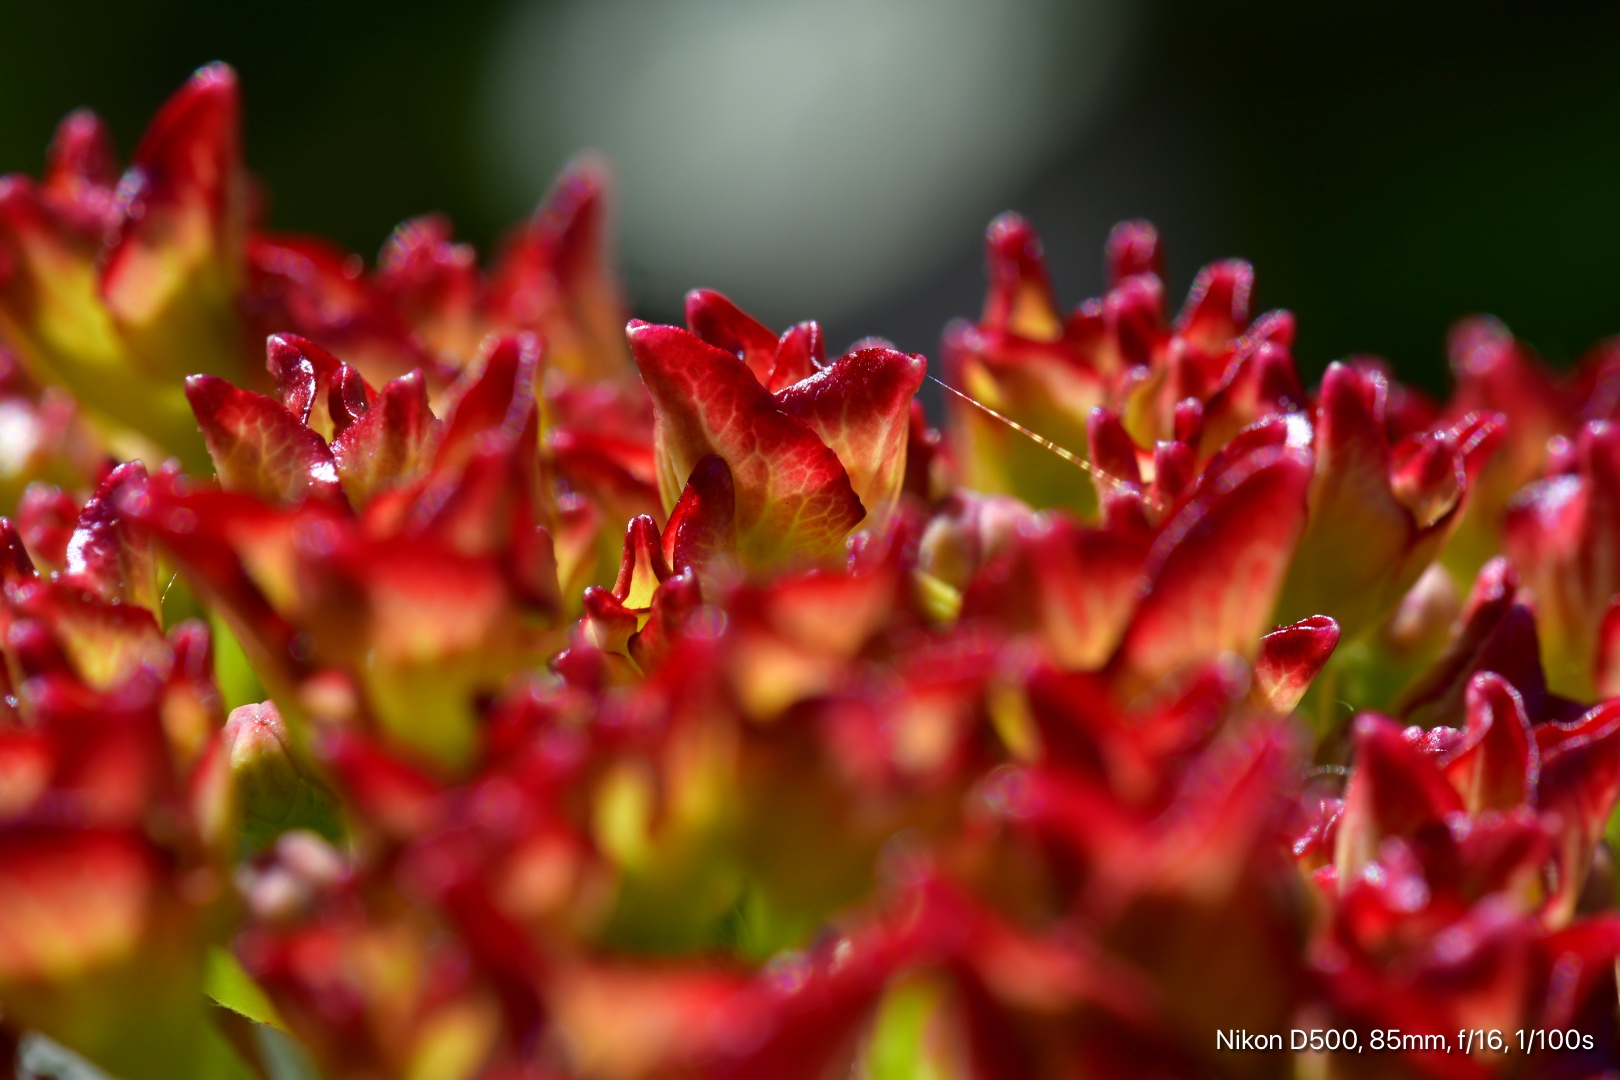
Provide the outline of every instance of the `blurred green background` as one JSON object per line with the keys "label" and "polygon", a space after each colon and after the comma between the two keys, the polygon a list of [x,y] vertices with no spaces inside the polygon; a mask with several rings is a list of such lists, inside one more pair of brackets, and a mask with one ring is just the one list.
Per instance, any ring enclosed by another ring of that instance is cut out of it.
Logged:
{"label": "blurred green background", "polygon": [[[945,320],[976,312],[983,289],[979,237],[995,209],[1020,208],[1041,228],[1065,304],[1102,287],[1101,246],[1110,222],[1129,215],[1155,219],[1169,248],[1172,295],[1179,296],[1202,261],[1237,254],[1257,264],[1259,305],[1292,307],[1301,318],[1297,353],[1307,371],[1352,352],[1384,354],[1413,382],[1442,387],[1444,331],[1461,314],[1490,311],[1559,363],[1620,328],[1620,5],[1202,2],[961,4],[750,4],[699,0],[589,7],[557,1],[361,2],[25,4],[4,0],[0,12],[0,172],[38,172],[55,121],[79,104],[98,109],[127,153],[153,110],[198,64],[221,58],[237,67],[245,88],[248,162],[267,184],[275,227],[324,233],[370,257],[399,219],[434,209],[451,214],[461,235],[485,248],[532,205],[572,142],[618,147],[627,200],[626,266],[639,315],[673,317],[684,285],[719,285],[772,319],[823,317],[835,344],[876,333],[933,356]],[[1003,9],[1017,34],[940,26]],[[737,191],[766,193],[747,219],[727,211]],[[675,183],[683,152],[714,164]],[[788,18],[803,8],[819,18],[802,34]],[[558,61],[591,49],[583,76]]]}

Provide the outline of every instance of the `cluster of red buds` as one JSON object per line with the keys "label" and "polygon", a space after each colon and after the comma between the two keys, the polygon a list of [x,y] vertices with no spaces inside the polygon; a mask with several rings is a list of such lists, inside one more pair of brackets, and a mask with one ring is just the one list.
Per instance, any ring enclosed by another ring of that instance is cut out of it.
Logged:
{"label": "cluster of red buds", "polygon": [[[1134,221],[1110,234],[1106,295],[1060,309],[1029,224],[1008,214],[987,235],[991,290],[980,320],[947,328],[939,373],[950,392],[940,431],[916,399],[928,362],[870,338],[833,358],[815,321],[770,330],[717,292],[691,292],[684,327],[630,321],[607,252],[604,167],[576,162],[488,268],[436,217],[401,224],[373,267],[320,239],[263,231],[241,157],[236,80],[220,65],[202,70],[161,110],[121,175],[100,121],[80,112],[61,125],[42,180],[0,179],[0,978],[0,1056],[44,1037],[124,1080],[307,1076],[417,1080],[685,1080],[695,1078],[1599,1077],[1620,1058],[1615,971],[1620,934],[1610,823],[1620,788],[1620,353],[1601,345],[1570,374],[1553,374],[1495,321],[1464,321],[1450,338],[1454,394],[1435,401],[1368,357],[1331,364],[1315,390],[1297,376],[1288,311],[1250,315],[1251,268],[1236,260],[1206,267],[1171,318],[1157,233]],[[1559,1032],[1558,1052],[1524,1053],[1523,1032]]]}

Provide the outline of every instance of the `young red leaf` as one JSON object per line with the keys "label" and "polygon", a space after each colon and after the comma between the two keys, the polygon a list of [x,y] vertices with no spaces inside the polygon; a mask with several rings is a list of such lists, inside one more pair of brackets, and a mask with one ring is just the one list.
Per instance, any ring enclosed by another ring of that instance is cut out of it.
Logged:
{"label": "young red leaf", "polygon": [[606,164],[597,156],[585,155],[568,163],[532,218],[519,231],[490,275],[485,306],[499,326],[536,328],[544,338],[553,366],[572,375],[590,378],[617,378],[629,369],[622,335],[626,308],[613,268],[607,222],[610,178]]}
{"label": "young red leaf", "polygon": [[[35,185],[23,177],[0,177],[0,333],[36,381],[64,385],[84,408],[118,429],[130,430],[181,456],[194,468],[205,456],[178,382],[153,379],[153,365],[133,357],[127,340],[100,297],[96,263],[100,239],[87,238],[66,227]],[[205,357],[229,370],[236,346],[222,354],[210,344],[176,340],[165,345],[174,351],[164,359],[173,363],[176,355]]]}
{"label": "young red leaf", "polygon": [[1340,639],[1339,627],[1328,616],[1313,616],[1297,623],[1276,629],[1261,638],[1258,655],[1255,661],[1250,699],[1254,704],[1274,714],[1283,715],[1292,711],[1328,660]]}
{"label": "young red leaf", "polygon": [[1310,521],[1290,564],[1277,615],[1290,620],[1325,611],[1337,619],[1346,637],[1354,639],[1394,607],[1433,558],[1455,517],[1464,481],[1458,449],[1449,445],[1436,453],[1435,464],[1444,471],[1444,497],[1430,498],[1430,487],[1392,481],[1392,452],[1384,429],[1381,403],[1388,387],[1382,377],[1336,362],[1324,374],[1315,427],[1316,471],[1310,487]]}
{"label": "young red leaf", "polygon": [[1152,274],[1163,280],[1163,256],[1157,231],[1149,221],[1136,220],[1120,222],[1111,229],[1106,242],[1106,259],[1111,289],[1126,278],[1140,274]]}
{"label": "young red leaf", "polygon": [[866,348],[852,352],[774,395],[781,412],[805,424],[836,454],[861,505],[876,521],[885,517],[896,501],[904,478],[906,448],[910,422],[909,408],[926,372],[926,361],[920,356],[903,354],[889,348]]}
{"label": "young red leaf", "polygon": [[399,314],[389,308],[386,296],[362,275],[363,259],[317,237],[255,233],[248,240],[244,313],[257,336],[293,338],[292,330],[313,347],[312,339],[322,342],[379,380],[421,366],[449,380],[454,374],[411,333]]}
{"label": "young red leaf", "polygon": [[48,152],[43,188],[54,204],[86,235],[99,238],[115,219],[115,189],[118,179],[118,164],[110,133],[98,116],[86,108],[70,113],[58,126]]}
{"label": "young red leaf", "polygon": [[984,326],[1035,340],[1052,340],[1061,331],[1061,318],[1047,273],[1040,239],[1028,222],[1017,214],[1007,213],[995,219],[987,230],[986,247],[991,282],[981,322]]}
{"label": "young red leaf", "polygon": [[648,608],[661,581],[670,574],[657,526],[648,515],[640,515],[630,521],[626,532],[621,563],[616,580],[611,592],[626,608],[642,610]]}
{"label": "young red leaf", "polygon": [[347,426],[330,444],[335,467],[347,497],[356,508],[364,507],[378,493],[413,482],[426,466],[426,455],[433,438],[437,422],[430,411],[425,379],[418,369],[385,384],[374,402],[360,418]]}
{"label": "young red leaf", "polygon": [[[170,661],[170,651],[150,610],[134,605],[106,601],[61,580],[45,580],[23,584],[8,597],[9,613],[15,621],[11,631],[18,640],[6,644],[21,653],[22,636],[17,625],[32,621],[47,634],[70,668],[83,683],[100,691],[116,687],[144,668],[164,673]],[[25,658],[19,664],[27,674]]]}
{"label": "young red leaf", "polygon": [[7,990],[8,1013],[16,1012],[18,1021],[38,1023],[51,1014],[29,1015],[51,999],[18,991],[83,976],[125,960],[137,951],[163,870],[156,855],[138,834],[127,830],[66,825],[10,825],[0,830],[0,944],[0,986]]}
{"label": "young red leaf", "polygon": [[274,334],[267,339],[267,365],[282,403],[296,418],[330,442],[363,416],[369,408],[375,396],[357,370],[308,340],[291,334]]}
{"label": "young red leaf", "polygon": [[630,640],[640,627],[639,612],[628,610],[624,602],[607,589],[593,585],[586,588],[582,596],[583,610],[582,629],[591,646],[604,653],[628,654]]}
{"label": "young red leaf", "polygon": [[1593,682],[1598,693],[1604,697],[1620,696],[1620,597],[1613,598],[1603,615],[1599,628],[1597,647],[1594,663]]}
{"label": "young red leaf", "polygon": [[1467,726],[1458,745],[1443,756],[1443,770],[1460,794],[1469,813],[1477,815],[1487,810],[1508,811],[1521,804],[1535,802],[1540,770],[1540,756],[1522,699],[1505,680],[1492,673],[1477,674],[1467,685]]}
{"label": "young red leaf", "polygon": [[186,380],[186,394],[197,417],[222,486],[228,490],[251,494],[272,504],[287,505],[310,499],[337,501],[343,497],[332,453],[325,441],[273,398],[236,388],[224,379],[208,375],[195,375]]}
{"label": "young red leaf", "polygon": [[157,615],[161,609],[157,565],[149,534],[127,517],[123,509],[127,499],[144,499],[148,480],[144,466],[138,460],[115,467],[81,509],[78,520],[65,552],[63,578],[110,601],[138,605]]}
{"label": "young red leaf", "polygon": [[1573,443],[1571,469],[1524,487],[1507,506],[1501,542],[1536,599],[1537,621],[1549,683],[1555,691],[1581,697],[1590,696],[1592,672],[1597,662],[1604,613],[1611,598],[1620,590],[1620,425],[1593,422],[1582,429]]}
{"label": "young red leaf", "polygon": [[640,631],[629,639],[629,654],[644,671],[651,670],[665,659],[678,640],[677,636],[684,627],[688,618],[702,603],[702,589],[693,571],[689,569],[677,572],[664,579],[655,595],[647,618]]}
{"label": "young red leaf", "polygon": [[[1102,407],[1092,409],[1087,418],[1088,444],[1092,463],[1115,481],[1122,481],[1140,487],[1142,480],[1137,449],[1116,412]],[[1112,492],[1113,484],[1101,478],[1094,478],[1099,486],[1099,495],[1105,497]]]}
{"label": "young red leaf", "polygon": [[300,610],[300,587],[294,554],[301,540],[325,548],[341,530],[348,513],[327,502],[306,502],[291,510],[271,507],[253,497],[226,491],[186,491],[161,473],[153,478],[148,499],[126,505],[125,511],[148,529],[184,572],[189,585],[211,610],[219,612],[245,651],[255,673],[276,693],[291,689],[308,660],[307,649],[294,649],[295,630],[289,619]]}
{"label": "young red leaf", "polygon": [[710,455],[699,460],[669,517],[662,536],[664,558],[667,566],[676,573],[691,569],[699,575],[710,575],[734,558],[736,547],[736,499],[730,471],[722,457]]}
{"label": "young red leaf", "polygon": [[21,537],[33,559],[47,570],[59,570],[65,566],[67,549],[76,526],[78,507],[73,497],[55,487],[36,482],[24,490],[16,511],[16,524]]}
{"label": "young red leaf", "polygon": [[380,253],[374,280],[377,291],[430,351],[445,358],[468,357],[474,352],[482,335],[475,308],[479,290],[476,254],[469,245],[453,242],[451,222],[442,215],[433,214],[403,222],[394,231]]}
{"label": "young red leaf", "polygon": [[[660,491],[666,505],[673,507],[683,483],[701,459],[713,453],[727,461],[736,492],[738,547],[745,560],[765,565],[794,561],[827,559],[842,551],[844,539],[866,514],[837,455],[806,425],[785,412],[739,359],[678,328],[633,322],[628,331],[632,352],[655,404]],[[814,404],[813,394],[803,407]]]}
{"label": "young red leaf", "polygon": [[1574,722],[1541,724],[1533,731],[1542,761],[1538,801],[1541,809],[1558,813],[1563,827],[1559,836],[1559,870],[1556,894],[1550,904],[1557,918],[1566,919],[1573,915],[1591,864],[1593,850],[1620,798],[1620,702],[1610,701],[1598,705]]}
{"label": "young red leaf", "polygon": [[775,359],[768,379],[763,383],[769,391],[774,394],[812,375],[825,365],[825,340],[819,325],[813,321],[798,323],[783,333],[777,345]]}
{"label": "young red leaf", "polygon": [[[1466,713],[1465,698],[1472,679],[1484,671],[1502,676],[1519,696],[1532,719],[1542,719],[1547,697],[1547,686],[1540,662],[1535,619],[1520,592],[1519,576],[1507,559],[1495,558],[1482,568],[1456,626],[1438,657],[1399,696],[1396,707],[1403,718],[1426,727],[1461,724]],[[1450,623],[1452,617],[1441,608],[1438,616]]]}
{"label": "young red leaf", "polygon": [[233,293],[241,279],[245,224],[245,179],[240,149],[239,91],[234,73],[221,63],[202,68],[158,113],[137,147],[131,168],[120,188],[124,222],[102,269],[102,293],[108,308],[145,363],[157,371],[173,371],[177,365],[195,366],[201,360],[216,371],[221,359],[234,360],[240,351]]}
{"label": "young red leaf", "polygon": [[443,794],[440,783],[414,765],[386,753],[361,734],[350,730],[335,730],[326,734],[317,745],[318,756],[330,769],[340,790],[367,822],[398,838],[406,838],[421,833],[433,825]]}
{"label": "young red leaf", "polygon": [[1146,522],[1125,515],[1101,528],[1084,528],[1061,516],[1029,524],[1017,512],[1000,520],[1003,528],[1016,529],[1001,556],[987,560],[965,589],[961,613],[964,621],[990,617],[1010,632],[1035,632],[1056,663],[1078,670],[1097,670],[1115,653],[1141,589],[1141,572],[1154,538]]}
{"label": "young red leaf", "polygon": [[1338,824],[1334,859],[1340,891],[1348,889],[1365,866],[1377,857],[1382,840],[1391,836],[1411,836],[1425,829],[1445,830],[1448,815],[1464,811],[1462,799],[1420,746],[1407,738],[1396,723],[1377,714],[1363,713],[1353,723],[1354,769],[1345,793],[1343,816]]}
{"label": "young red leaf", "polygon": [[697,289],[688,293],[685,300],[686,327],[700,339],[737,357],[745,363],[761,386],[767,386],[771,380],[776,361],[779,343],[777,335],[745,313],[724,295],[713,290]]}
{"label": "young red leaf", "polygon": [[[267,364],[283,406],[305,425],[318,430],[331,427],[329,417],[323,426],[320,417],[312,415],[318,404],[324,413],[325,398],[335,379],[341,362],[333,355],[307,339],[291,334],[273,334],[266,340]],[[329,437],[330,432],[322,431],[323,437]]]}
{"label": "young red leaf", "polygon": [[1205,266],[1197,275],[1175,326],[1175,331],[1191,344],[1207,353],[1217,353],[1248,326],[1248,310],[1254,275],[1251,265],[1240,260],[1230,260]]}
{"label": "young red leaf", "polygon": [[1229,652],[1252,655],[1267,624],[1292,549],[1305,523],[1305,494],[1311,478],[1311,454],[1287,447],[1261,450],[1221,475],[1216,483],[1175,515],[1163,528],[1148,558],[1143,596],[1114,661],[1127,693],[1139,692],[1179,670]]}
{"label": "young red leaf", "polygon": [[524,429],[534,424],[536,383],[542,358],[542,344],[533,334],[526,333],[494,339],[446,395],[443,421],[433,460],[434,472],[445,473],[459,469],[482,442],[487,443],[492,437],[509,444],[518,439]]}

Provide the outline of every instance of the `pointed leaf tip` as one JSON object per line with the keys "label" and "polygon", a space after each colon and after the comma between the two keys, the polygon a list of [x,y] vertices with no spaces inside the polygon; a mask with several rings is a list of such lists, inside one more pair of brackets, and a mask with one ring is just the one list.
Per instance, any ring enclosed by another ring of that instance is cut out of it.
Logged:
{"label": "pointed leaf tip", "polygon": [[1110,287],[1116,286],[1125,279],[1140,274],[1152,274],[1163,279],[1163,259],[1158,232],[1152,223],[1144,220],[1121,221],[1113,227],[1109,234],[1106,245],[1106,258]]}
{"label": "pointed leaf tip", "polygon": [[693,470],[663,532],[664,559],[671,572],[680,573],[691,569],[701,575],[712,574],[716,568],[734,557],[736,544],[736,499],[730,470],[721,456],[709,455],[700,460]]}
{"label": "pointed leaf tip", "polygon": [[1259,655],[1255,663],[1251,699],[1267,710],[1279,715],[1291,712],[1297,705],[1338,644],[1340,637],[1339,625],[1330,617],[1317,615],[1272,631],[1261,639]]}
{"label": "pointed leaf tip", "polygon": [[354,507],[362,507],[381,491],[412,483],[426,466],[427,452],[437,423],[430,409],[425,378],[419,369],[384,384],[376,402],[335,437],[330,445],[335,465],[345,491]]}
{"label": "pointed leaf tip", "polygon": [[1007,212],[993,220],[986,233],[986,249],[991,281],[981,324],[992,329],[1003,330],[1034,340],[1053,340],[1060,334],[1062,322],[1045,264],[1041,241],[1031,224],[1019,214]]}
{"label": "pointed leaf tip", "polygon": [[1390,836],[1408,837],[1429,826],[1442,825],[1449,815],[1464,810],[1461,797],[1436,767],[1426,751],[1405,736],[1401,727],[1389,718],[1371,713],[1357,715],[1351,729],[1355,763],[1344,797],[1344,812],[1337,829],[1335,862],[1340,889],[1347,888],[1366,865],[1376,859],[1381,841]]}
{"label": "pointed leaf tip", "polygon": [[156,559],[148,532],[129,516],[130,500],[144,500],[149,476],[140,460],[117,465],[105,478],[81,510],[66,550],[63,577],[111,602],[122,602],[141,606],[156,615],[160,609]]}
{"label": "pointed leaf tip", "polygon": [[105,124],[95,113],[87,109],[79,109],[70,114],[58,126],[48,151],[44,186],[51,194],[79,203],[93,190],[109,196],[118,178],[117,158],[110,133]]}
{"label": "pointed leaf tip", "polygon": [[233,71],[219,63],[202,69],[161,108],[137,146],[131,166],[118,186],[119,227],[102,266],[100,280],[103,301],[136,352],[153,365],[176,364],[177,358],[203,356],[234,360],[241,354],[238,314],[233,298],[245,269],[247,179],[241,156],[240,99]]}
{"label": "pointed leaf tip", "polygon": [[688,329],[700,339],[741,359],[763,387],[770,381],[778,347],[778,336],[747,314],[722,293],[707,289],[693,289],[685,297],[685,315]]}
{"label": "pointed leaf tip", "polygon": [[611,183],[611,170],[606,160],[598,155],[587,152],[569,161],[564,167],[535,215],[533,227],[542,250],[548,255],[552,269],[565,289],[577,286],[584,274],[589,273],[602,258],[606,226],[606,203]]}
{"label": "pointed leaf tip", "polygon": [[311,426],[312,411],[336,378],[341,362],[329,352],[305,338],[292,334],[271,334],[266,343],[267,368],[275,383],[282,404],[303,423]]}
{"label": "pointed leaf tip", "polygon": [[700,460],[713,453],[723,458],[730,469],[736,495],[738,543],[743,558],[764,565],[827,559],[842,551],[844,539],[866,514],[837,455],[805,424],[789,415],[735,356],[678,327],[632,322],[627,330],[631,350],[653,402],[659,487],[666,505],[673,507],[685,481]]}
{"label": "pointed leaf tip", "polygon": [[1197,276],[1175,327],[1184,338],[1208,352],[1215,352],[1241,333],[1249,324],[1249,304],[1254,278],[1253,267],[1243,260],[1227,260],[1204,267]]}
{"label": "pointed leaf tip", "polygon": [[1306,521],[1305,497],[1313,466],[1310,451],[1286,446],[1261,449],[1231,466],[1165,524],[1150,553],[1141,603],[1132,619],[1116,661],[1128,690],[1140,690],[1184,668],[1230,652],[1252,657],[1267,624],[1292,551]]}
{"label": "pointed leaf tip", "polygon": [[648,608],[659,585],[671,573],[664,554],[664,546],[655,523],[649,515],[641,514],[631,520],[626,531],[619,571],[611,593],[626,608],[642,610]]}
{"label": "pointed leaf tip", "polygon": [[274,399],[232,386],[227,380],[211,375],[193,375],[185,381],[185,394],[196,416],[221,484],[227,490],[252,494],[273,504],[288,505],[308,499],[342,500],[342,493],[332,455],[325,441]]}
{"label": "pointed leaf tip", "polygon": [[813,430],[843,465],[855,494],[874,522],[883,520],[897,499],[904,476],[906,450],[910,429],[910,406],[926,373],[926,361],[919,355],[908,355],[886,347],[858,349],[774,395],[780,410]]}
{"label": "pointed leaf tip", "polygon": [[1467,720],[1461,744],[1446,756],[1444,771],[1462,797],[1469,812],[1475,815],[1489,809],[1507,811],[1523,803],[1534,804],[1541,760],[1522,699],[1512,686],[1497,673],[1485,672],[1473,676],[1466,689]]}

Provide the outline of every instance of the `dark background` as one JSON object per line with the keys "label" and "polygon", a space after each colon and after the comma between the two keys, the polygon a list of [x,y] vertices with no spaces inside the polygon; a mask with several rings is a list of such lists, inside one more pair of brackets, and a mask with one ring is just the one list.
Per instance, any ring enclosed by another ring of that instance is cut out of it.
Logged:
{"label": "dark background", "polygon": [[[1567,363],[1597,339],[1620,332],[1620,5],[1333,3],[1155,1],[1140,21],[1129,59],[1102,119],[1060,147],[1035,181],[1006,193],[1005,204],[1027,212],[1043,233],[1062,299],[1069,305],[1102,287],[1101,244],[1111,221],[1132,215],[1156,219],[1169,246],[1172,295],[1179,296],[1202,261],[1237,254],[1257,264],[1259,306],[1288,306],[1300,315],[1299,360],[1312,373],[1337,356],[1368,351],[1389,357],[1411,382],[1444,386],[1444,331],[1457,316],[1482,310],[1499,316],[1552,360]],[[237,67],[245,89],[248,163],[268,184],[275,227],[325,233],[370,257],[399,219],[432,209],[451,213],[461,235],[485,247],[529,208],[492,194],[472,143],[479,70],[506,6],[494,0],[241,3],[7,3],[0,13],[0,172],[38,172],[54,123],[71,108],[90,104],[108,120],[126,154],[155,108],[201,63],[222,58]],[[977,312],[983,285],[979,246],[984,220],[940,221],[960,242],[945,260],[832,323],[834,343],[875,332],[932,355],[946,319]],[[643,317],[670,317],[670,297],[633,295]]]}

